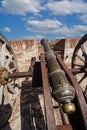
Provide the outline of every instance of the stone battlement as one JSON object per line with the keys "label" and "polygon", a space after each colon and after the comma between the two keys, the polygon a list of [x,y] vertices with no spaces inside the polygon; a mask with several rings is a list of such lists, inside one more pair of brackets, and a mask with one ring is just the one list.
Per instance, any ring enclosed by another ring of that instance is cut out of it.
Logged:
{"label": "stone battlement", "polygon": [[[31,60],[32,57],[36,57],[37,61],[38,59],[38,58],[41,52],[43,52],[43,49],[39,43],[35,43],[37,42],[34,40],[12,40],[10,41],[9,41],[12,48],[13,48],[14,52],[16,55],[18,63],[19,71],[27,71],[29,67]],[[72,66],[70,65],[71,63],[72,55],[75,47],[79,40],[80,39],[59,39],[61,40],[51,41],[48,43],[51,44],[53,46],[53,50],[56,51],[60,51],[64,58],[64,61],[67,65],[68,67]]]}

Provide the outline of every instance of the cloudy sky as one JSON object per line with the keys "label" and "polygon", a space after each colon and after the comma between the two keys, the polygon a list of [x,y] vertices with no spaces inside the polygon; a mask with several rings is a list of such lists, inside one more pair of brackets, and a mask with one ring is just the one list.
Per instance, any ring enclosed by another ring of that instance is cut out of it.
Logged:
{"label": "cloudy sky", "polygon": [[85,34],[87,33],[87,0],[0,0],[0,33],[2,33],[8,40],[19,39],[29,39],[36,38],[34,39],[39,40],[44,37],[45,37],[50,40],[54,40],[60,38],[76,38],[81,37]]}

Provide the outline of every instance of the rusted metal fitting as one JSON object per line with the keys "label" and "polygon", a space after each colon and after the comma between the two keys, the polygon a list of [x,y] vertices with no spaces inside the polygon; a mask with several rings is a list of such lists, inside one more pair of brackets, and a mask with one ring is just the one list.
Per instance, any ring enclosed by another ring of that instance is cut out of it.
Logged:
{"label": "rusted metal fitting", "polygon": [[41,42],[42,46],[43,44],[44,49],[47,62],[47,63],[49,74],[50,83],[52,88],[52,95],[56,101],[62,103],[63,105],[63,109],[65,113],[69,114],[75,111],[75,106],[72,102],[75,96],[75,90],[69,82],[66,76],[64,71],[62,69],[59,63],[57,62],[56,57],[50,47],[48,43],[48,40],[44,39],[42,39]]}
{"label": "rusted metal fitting", "polygon": [[2,67],[1,69],[0,67],[0,84],[4,85],[7,84],[8,80],[8,70],[6,68]]}

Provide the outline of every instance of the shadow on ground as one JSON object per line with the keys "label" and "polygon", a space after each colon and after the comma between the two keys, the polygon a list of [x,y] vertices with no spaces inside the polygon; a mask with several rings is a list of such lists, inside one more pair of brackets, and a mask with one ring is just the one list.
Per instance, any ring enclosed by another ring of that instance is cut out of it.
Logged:
{"label": "shadow on ground", "polygon": [[44,121],[44,117],[42,111],[41,104],[40,106],[40,101],[38,95],[42,93],[42,88],[32,88],[32,86],[30,82],[31,81],[25,81],[22,83],[21,98],[20,104],[21,108],[21,130],[46,130],[45,122]]}

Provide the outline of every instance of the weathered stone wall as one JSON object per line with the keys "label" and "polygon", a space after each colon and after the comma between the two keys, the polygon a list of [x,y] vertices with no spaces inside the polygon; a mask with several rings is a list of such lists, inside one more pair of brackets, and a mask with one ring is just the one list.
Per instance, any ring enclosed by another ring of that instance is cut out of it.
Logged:
{"label": "weathered stone wall", "polygon": [[[34,40],[13,40],[9,42],[11,43],[10,44],[14,51],[16,55],[18,63],[19,71],[27,71],[29,67],[31,62],[31,58],[34,57],[36,57],[37,61],[39,58],[38,58],[40,54],[41,53],[45,52],[43,51],[43,47]],[[62,56],[63,54],[64,60],[64,61],[67,65],[69,68],[71,65],[71,61],[73,52],[77,43],[78,43],[79,39],[59,39],[61,40],[54,41],[53,46],[54,46],[54,50],[57,51],[61,51]]]}
{"label": "weathered stone wall", "polygon": [[19,70],[19,71],[23,71],[21,72],[26,71],[27,71],[29,67],[31,62],[31,58],[33,57],[37,57],[35,58],[38,59],[38,46],[35,40],[14,40],[10,41],[10,44],[13,49],[15,54],[16,54],[18,64]]}
{"label": "weathered stone wall", "polygon": [[79,40],[80,39],[66,39],[65,42],[64,57],[64,61],[68,67],[71,67],[71,63],[72,57],[75,47]]}
{"label": "weathered stone wall", "polygon": [[68,67],[71,67],[71,63],[73,52],[77,43],[78,43],[79,39],[61,39],[57,41],[56,42],[54,46],[54,51],[60,51],[61,55],[63,55],[64,61]]}

